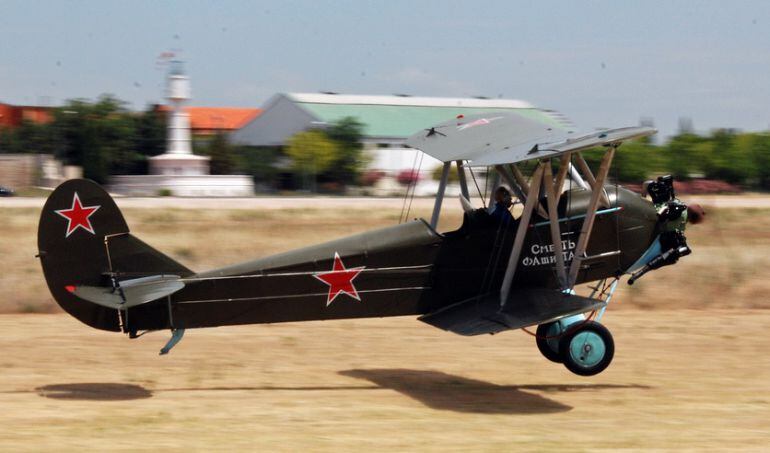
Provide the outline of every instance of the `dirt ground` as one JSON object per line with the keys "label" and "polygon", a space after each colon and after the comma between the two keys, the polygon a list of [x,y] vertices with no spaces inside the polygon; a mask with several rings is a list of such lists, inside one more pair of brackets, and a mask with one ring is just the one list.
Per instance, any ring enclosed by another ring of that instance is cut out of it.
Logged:
{"label": "dirt ground", "polygon": [[608,370],[592,378],[579,377],[539,356],[532,338],[520,332],[468,338],[440,331],[409,318],[334,321],[192,330],[169,356],[157,356],[168,334],[156,333],[131,341],[120,334],[93,331],[65,315],[0,315],[0,451],[159,451],[587,451],[624,449],[766,451],[770,446],[770,338],[770,310],[649,311],[629,310],[608,314],[604,320],[616,338],[616,358]]}

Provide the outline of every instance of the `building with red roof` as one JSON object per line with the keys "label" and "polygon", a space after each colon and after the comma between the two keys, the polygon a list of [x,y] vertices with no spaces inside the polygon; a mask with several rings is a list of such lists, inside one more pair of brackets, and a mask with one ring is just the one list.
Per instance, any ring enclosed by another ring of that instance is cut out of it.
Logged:
{"label": "building with red roof", "polygon": [[46,124],[53,120],[52,107],[32,106],[20,106],[0,103],[0,127],[13,128],[20,126],[25,121],[37,124]]}
{"label": "building with red roof", "polygon": [[[235,131],[239,129],[256,118],[262,113],[262,109],[254,108],[210,107],[200,107],[190,106],[183,109],[189,115],[191,131],[192,135],[199,136],[213,135],[219,133],[227,133]],[[161,112],[167,112],[171,109],[166,105],[159,105],[155,108]]]}

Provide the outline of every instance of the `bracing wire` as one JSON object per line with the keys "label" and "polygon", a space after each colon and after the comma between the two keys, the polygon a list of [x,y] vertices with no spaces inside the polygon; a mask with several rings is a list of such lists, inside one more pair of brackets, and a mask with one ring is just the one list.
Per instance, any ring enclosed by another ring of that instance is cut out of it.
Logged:
{"label": "bracing wire", "polygon": [[413,185],[412,194],[410,198],[405,217],[404,218],[404,222],[407,221],[410,213],[413,200],[415,196],[417,181],[421,170],[421,166],[423,161],[424,153],[419,152],[420,156],[419,163],[417,166],[416,174],[413,170],[414,177],[412,178],[414,182]]}
{"label": "bracing wire", "polygon": [[486,201],[484,196],[481,191],[480,187],[473,171],[472,167],[468,166],[469,171],[472,178],[475,186],[478,192],[482,202],[483,207],[486,209]]}
{"label": "bracing wire", "polygon": [[[409,193],[414,181],[416,186],[416,182],[411,178],[405,192],[404,199],[402,205],[402,209],[399,218],[399,224],[404,222],[406,218],[405,213],[407,205],[407,201],[409,198]],[[417,165],[418,157],[421,153],[419,150],[415,150],[415,155],[413,160],[413,164],[411,172],[413,176]]]}

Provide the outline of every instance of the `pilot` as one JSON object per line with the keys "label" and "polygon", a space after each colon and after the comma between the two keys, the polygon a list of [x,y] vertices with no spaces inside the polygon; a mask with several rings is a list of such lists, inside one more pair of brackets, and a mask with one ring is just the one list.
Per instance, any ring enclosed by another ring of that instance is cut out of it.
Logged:
{"label": "pilot", "polygon": [[495,207],[491,214],[492,218],[502,223],[510,224],[514,221],[513,217],[509,210],[513,203],[510,191],[505,186],[499,186],[495,192]]}

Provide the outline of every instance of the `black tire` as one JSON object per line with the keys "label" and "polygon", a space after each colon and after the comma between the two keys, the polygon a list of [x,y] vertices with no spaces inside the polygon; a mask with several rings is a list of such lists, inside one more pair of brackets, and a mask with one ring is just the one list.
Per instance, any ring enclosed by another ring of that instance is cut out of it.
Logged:
{"label": "black tire", "polygon": [[[589,321],[578,325],[568,331],[559,341],[559,350],[561,359],[566,368],[577,375],[586,376],[596,375],[608,367],[614,357],[614,341],[611,334],[607,328],[597,322]],[[582,344],[573,343],[573,341],[582,341]]]}
{"label": "black tire", "polygon": [[[562,359],[559,350],[559,338],[548,338],[561,333],[558,322],[554,322],[538,325],[536,332],[536,342],[538,349],[545,358],[556,363],[562,363]],[[557,325],[557,329],[553,329],[551,328]]]}

